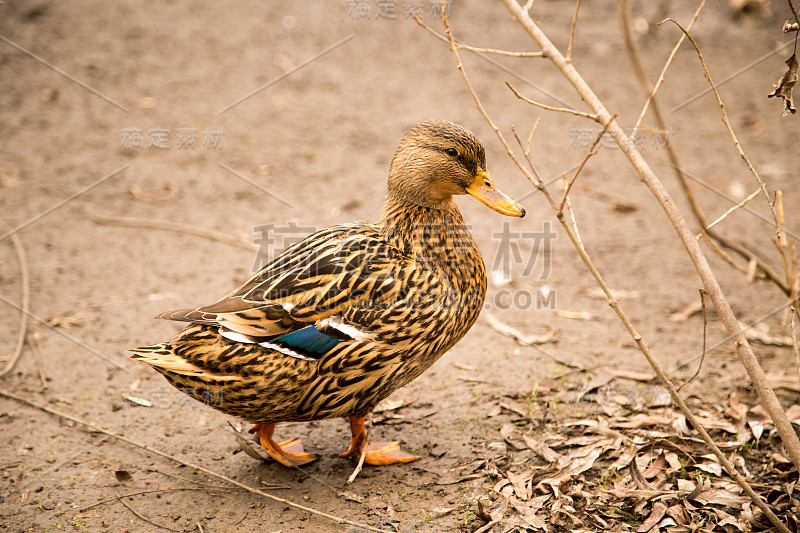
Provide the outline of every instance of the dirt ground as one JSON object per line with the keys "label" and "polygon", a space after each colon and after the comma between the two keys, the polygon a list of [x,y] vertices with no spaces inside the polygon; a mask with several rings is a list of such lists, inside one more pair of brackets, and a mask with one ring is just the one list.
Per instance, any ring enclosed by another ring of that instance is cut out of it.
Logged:
{"label": "dirt ground", "polygon": [[[404,9],[419,4],[422,20],[441,30],[430,1],[389,3],[367,2],[51,2],[0,2],[0,216],[24,243],[31,280],[29,341],[15,369],[0,380],[1,389],[242,482],[323,512],[390,531],[475,531],[486,523],[477,502],[496,510],[505,496],[497,481],[510,465],[545,464],[531,449],[516,449],[521,434],[579,418],[603,419],[598,403],[570,400],[578,391],[620,395],[664,392],[654,381],[608,377],[600,367],[635,377],[650,369],[605,301],[544,200],[512,164],[471,100],[447,47],[405,16]],[[123,350],[169,339],[178,326],[150,318],[159,311],[213,302],[250,276],[257,257],[254,251],[186,233],[100,224],[100,217],[133,217],[215,230],[272,255],[294,238],[336,223],[378,218],[390,157],[403,134],[415,121],[448,118],[473,130],[486,143],[488,166],[499,186],[523,203],[530,214],[522,220],[504,218],[468,198],[458,200],[493,273],[485,313],[530,335],[553,329],[558,342],[526,347],[496,331],[484,315],[463,340],[417,381],[395,393],[376,419],[374,439],[398,441],[424,459],[411,465],[364,469],[354,484],[344,487],[353,465],[339,457],[350,439],[343,420],[278,426],[278,437],[299,437],[323,458],[298,472],[242,454],[228,423],[245,425],[180,395],[148,366],[130,361]],[[229,486],[212,477],[8,398],[0,398],[0,528],[6,531],[360,531]],[[608,145],[588,163],[571,195],[583,241],[659,361],[679,379],[691,377],[698,363],[675,370],[702,351],[702,317],[677,322],[667,317],[698,298],[699,279],[667,220],[617,148]],[[544,178],[555,179],[579,163],[598,129],[592,121],[530,107],[509,93],[505,81],[544,104],[586,109],[569,85],[545,59],[461,54],[487,109],[508,137],[513,123],[526,135],[538,118],[533,157]],[[689,213],[662,143],[673,143],[688,174],[738,202],[755,187],[735,150],[710,92],[677,109],[708,86],[693,50],[683,45],[659,95],[672,129],[660,136],[648,129],[641,149],[685,212]],[[741,143],[771,188],[784,190],[789,232],[800,232],[795,172],[800,163],[798,118],[781,116],[782,103],[765,98],[784,70],[790,47],[753,65],[719,88]],[[575,38],[573,63],[627,128],[634,124],[644,101],[620,34],[616,2],[584,2]],[[710,2],[693,31],[715,80],[720,81],[791,39],[779,32],[788,10],[784,1],[737,13],[725,2]],[[708,332],[710,350],[698,379],[681,391],[697,405],[727,407],[732,391],[751,407],[755,398],[721,325],[712,313]],[[454,0],[451,19],[456,38],[476,46],[535,52],[535,45],[499,2]],[[785,298],[772,284],[748,281],[706,248],[709,258],[742,323],[762,322],[782,336]],[[696,6],[693,1],[632,2],[646,69],[654,81],[680,32],[673,26],[655,24],[669,15],[687,24]],[[20,325],[21,269],[9,237],[0,244],[1,345],[4,356],[13,352]],[[720,229],[762,254],[781,272],[763,198],[725,220]],[[532,14],[560,48],[567,43],[575,3],[564,0],[538,0]],[[791,347],[753,344],[771,377],[797,382]],[[636,530],[647,515],[605,516],[600,521],[552,522],[546,530]],[[701,205],[714,219],[734,204],[694,182]],[[798,402],[797,386],[777,390],[786,407]],[[580,479],[600,478],[601,470],[588,469]],[[534,482],[532,498],[548,494]]]}

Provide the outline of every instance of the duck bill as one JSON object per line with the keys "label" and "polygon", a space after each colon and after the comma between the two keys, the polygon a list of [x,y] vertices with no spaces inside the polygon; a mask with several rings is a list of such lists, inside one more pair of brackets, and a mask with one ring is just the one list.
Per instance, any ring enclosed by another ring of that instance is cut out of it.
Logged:
{"label": "duck bill", "polygon": [[465,189],[467,193],[471,195],[496,212],[509,216],[518,217],[524,217],[526,212],[524,208],[511,198],[496,188],[488,172],[479,168],[476,178],[470,186]]}

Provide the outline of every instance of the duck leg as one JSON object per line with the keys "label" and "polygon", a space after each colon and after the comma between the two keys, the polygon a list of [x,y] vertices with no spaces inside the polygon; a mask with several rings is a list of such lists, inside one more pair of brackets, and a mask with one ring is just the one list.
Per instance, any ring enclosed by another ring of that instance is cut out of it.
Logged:
{"label": "duck leg", "polygon": [[352,439],[348,450],[341,455],[357,462],[359,461],[364,448],[366,445],[365,463],[373,466],[387,465],[400,462],[405,463],[415,461],[420,459],[420,457],[412,455],[402,450],[398,442],[374,442],[367,445],[367,438],[364,426],[365,416],[353,416],[348,417],[352,435]]}
{"label": "duck leg", "polygon": [[260,443],[266,452],[274,459],[280,463],[288,467],[301,466],[314,461],[320,457],[318,455],[306,453],[300,439],[292,439],[279,444],[272,439],[275,424],[255,424],[249,431],[256,434]]}

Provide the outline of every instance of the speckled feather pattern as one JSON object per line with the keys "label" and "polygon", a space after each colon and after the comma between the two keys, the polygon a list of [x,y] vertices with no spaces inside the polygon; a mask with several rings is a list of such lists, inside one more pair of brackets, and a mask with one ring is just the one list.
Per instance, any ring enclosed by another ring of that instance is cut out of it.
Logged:
{"label": "speckled feather pattern", "polygon": [[[185,313],[199,322],[180,333],[173,341],[135,350],[137,356],[155,367],[178,389],[224,412],[258,423],[311,420],[368,413],[377,403],[424,372],[471,328],[483,304],[486,290],[485,267],[477,247],[457,211],[445,212],[421,207],[410,211],[399,209],[387,217],[383,226],[347,225],[333,227],[316,234],[285,251],[273,263],[228,298],[238,299],[251,308],[241,311],[249,324],[270,319],[289,326],[299,321],[310,322],[340,311],[336,295],[363,293],[339,313],[342,322],[360,326],[371,338],[345,341],[317,360],[301,360],[255,344],[238,343],[220,336],[208,310]],[[303,283],[296,283],[291,294],[284,294],[288,270],[295,281],[304,273],[322,272],[332,280],[320,287],[318,276],[312,275]],[[159,365],[159,357],[178,356],[197,370],[175,372]],[[288,298],[298,303],[289,314],[279,302]]]}
{"label": "speckled feather pattern", "polygon": [[[153,366],[175,387],[221,411],[257,423],[266,424],[367,414],[383,399],[424,372],[471,329],[483,305],[487,286],[485,267],[479,251],[452,199],[434,207],[422,206],[392,194],[392,173],[389,193],[379,224],[343,224],[320,231],[287,249],[241,287],[213,305],[164,313],[158,317],[192,323],[171,341],[133,350],[134,357]],[[307,352],[290,355],[301,348],[275,347],[278,338],[310,326],[339,343],[324,353]],[[483,147],[468,131],[445,131],[458,141],[475,166],[483,164]],[[403,155],[401,143],[395,162]]]}

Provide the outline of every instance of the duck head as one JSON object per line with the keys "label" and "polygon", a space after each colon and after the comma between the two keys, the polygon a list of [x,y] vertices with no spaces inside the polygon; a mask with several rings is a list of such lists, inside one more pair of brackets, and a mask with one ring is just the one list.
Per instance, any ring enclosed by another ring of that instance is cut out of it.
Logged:
{"label": "duck head", "polygon": [[488,207],[506,216],[525,217],[525,209],[495,186],[486,168],[484,147],[474,134],[459,125],[445,121],[429,121],[417,124],[408,131],[400,143],[391,164],[388,185],[390,197],[420,206],[443,209],[452,202],[452,195],[470,194]]}

